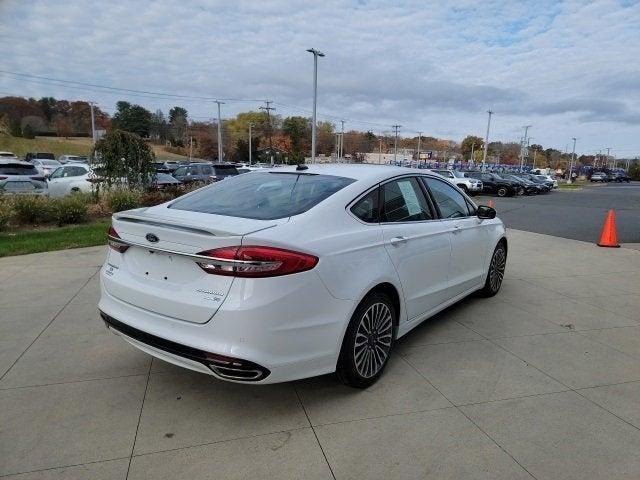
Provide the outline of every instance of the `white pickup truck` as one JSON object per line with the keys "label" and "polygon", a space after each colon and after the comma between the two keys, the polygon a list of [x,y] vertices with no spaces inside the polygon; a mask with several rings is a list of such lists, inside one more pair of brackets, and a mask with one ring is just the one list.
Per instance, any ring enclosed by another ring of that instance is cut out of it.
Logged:
{"label": "white pickup truck", "polygon": [[482,192],[483,186],[482,182],[478,179],[465,177],[464,173],[457,171],[442,169],[430,170],[448,179],[449,181],[457,186],[468,194],[472,196]]}

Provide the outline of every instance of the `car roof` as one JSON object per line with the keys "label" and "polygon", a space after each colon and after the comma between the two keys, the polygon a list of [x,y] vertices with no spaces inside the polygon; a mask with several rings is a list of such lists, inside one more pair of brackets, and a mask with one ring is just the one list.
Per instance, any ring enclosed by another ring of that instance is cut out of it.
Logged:
{"label": "car roof", "polygon": [[304,164],[308,168],[304,170],[297,170],[295,165],[282,166],[276,170],[265,170],[274,173],[281,173],[286,172],[306,174],[319,174],[337,176],[349,178],[359,181],[375,183],[391,177],[402,175],[411,174],[425,175],[431,173],[421,169],[386,165],[366,164]]}

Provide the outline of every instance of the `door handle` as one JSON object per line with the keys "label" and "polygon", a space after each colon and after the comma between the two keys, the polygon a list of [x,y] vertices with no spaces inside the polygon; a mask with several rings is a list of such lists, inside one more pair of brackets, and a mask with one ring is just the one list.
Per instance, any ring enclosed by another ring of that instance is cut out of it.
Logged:
{"label": "door handle", "polygon": [[454,225],[453,228],[452,232],[455,234],[462,230],[462,226],[458,224],[456,225]]}
{"label": "door handle", "polygon": [[390,239],[390,243],[394,246],[399,246],[399,245],[407,243],[408,239],[406,237],[402,236],[397,236]]}

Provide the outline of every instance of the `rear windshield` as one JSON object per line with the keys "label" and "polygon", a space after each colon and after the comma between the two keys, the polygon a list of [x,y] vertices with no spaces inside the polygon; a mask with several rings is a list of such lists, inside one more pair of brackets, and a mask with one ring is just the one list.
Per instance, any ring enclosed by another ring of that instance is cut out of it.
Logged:
{"label": "rear windshield", "polygon": [[0,167],[0,174],[11,175],[37,175],[38,173],[37,169],[33,165],[13,164],[2,164]]}
{"label": "rear windshield", "polygon": [[217,165],[215,167],[214,165],[215,173],[218,176],[223,176],[221,177],[232,175],[238,175],[239,173],[236,167],[231,165],[227,166],[223,166]]}
{"label": "rear windshield", "polygon": [[36,153],[34,158],[41,159],[49,159],[54,160],[55,158],[55,157],[52,153],[48,153],[38,152],[40,153]]}
{"label": "rear windshield", "polygon": [[270,220],[289,217],[303,213],[354,181],[353,179],[326,175],[298,174],[293,173],[257,172],[250,175],[239,175],[216,183],[193,194],[172,203],[169,208],[213,214],[262,220]]}

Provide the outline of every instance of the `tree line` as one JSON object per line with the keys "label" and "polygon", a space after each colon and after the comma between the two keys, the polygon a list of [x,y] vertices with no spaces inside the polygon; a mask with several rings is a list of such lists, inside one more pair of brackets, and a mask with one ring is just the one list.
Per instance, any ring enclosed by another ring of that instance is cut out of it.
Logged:
{"label": "tree line", "polygon": [[[201,121],[190,118],[187,109],[181,106],[173,106],[166,114],[160,109],[152,112],[142,106],[125,101],[118,101],[112,117],[98,107],[94,107],[96,128],[104,130],[120,130],[133,133],[152,143],[163,144],[172,152],[196,158],[217,159],[218,153],[217,134],[218,126],[216,121]],[[251,146],[253,159],[286,163],[301,163],[311,150],[311,119],[301,116],[268,115],[265,111],[240,112],[233,118],[222,120],[222,131],[224,160],[246,162],[249,157],[249,124],[252,132]],[[91,119],[89,102],[61,100],[50,97],[43,97],[39,99],[9,96],[0,98],[0,133],[31,138],[37,135],[76,136],[91,136]],[[425,136],[420,138],[421,152],[432,151],[432,160],[445,160],[449,159],[483,161],[484,138],[468,134],[460,143],[451,140]],[[395,148],[395,138],[390,134],[375,134],[371,131],[351,130],[344,132],[343,152],[356,161],[362,160],[362,153],[373,152],[391,153]],[[534,143],[525,150],[526,163],[543,167],[564,168],[570,159],[570,154]],[[490,163],[515,164],[520,163],[521,147],[519,143],[494,141],[488,144],[487,159]],[[335,152],[338,132],[333,122],[320,121],[317,126],[317,154],[329,156]],[[406,149],[417,160],[418,136],[398,138],[398,149]],[[589,164],[593,162],[593,155],[577,157],[578,162]]]}

